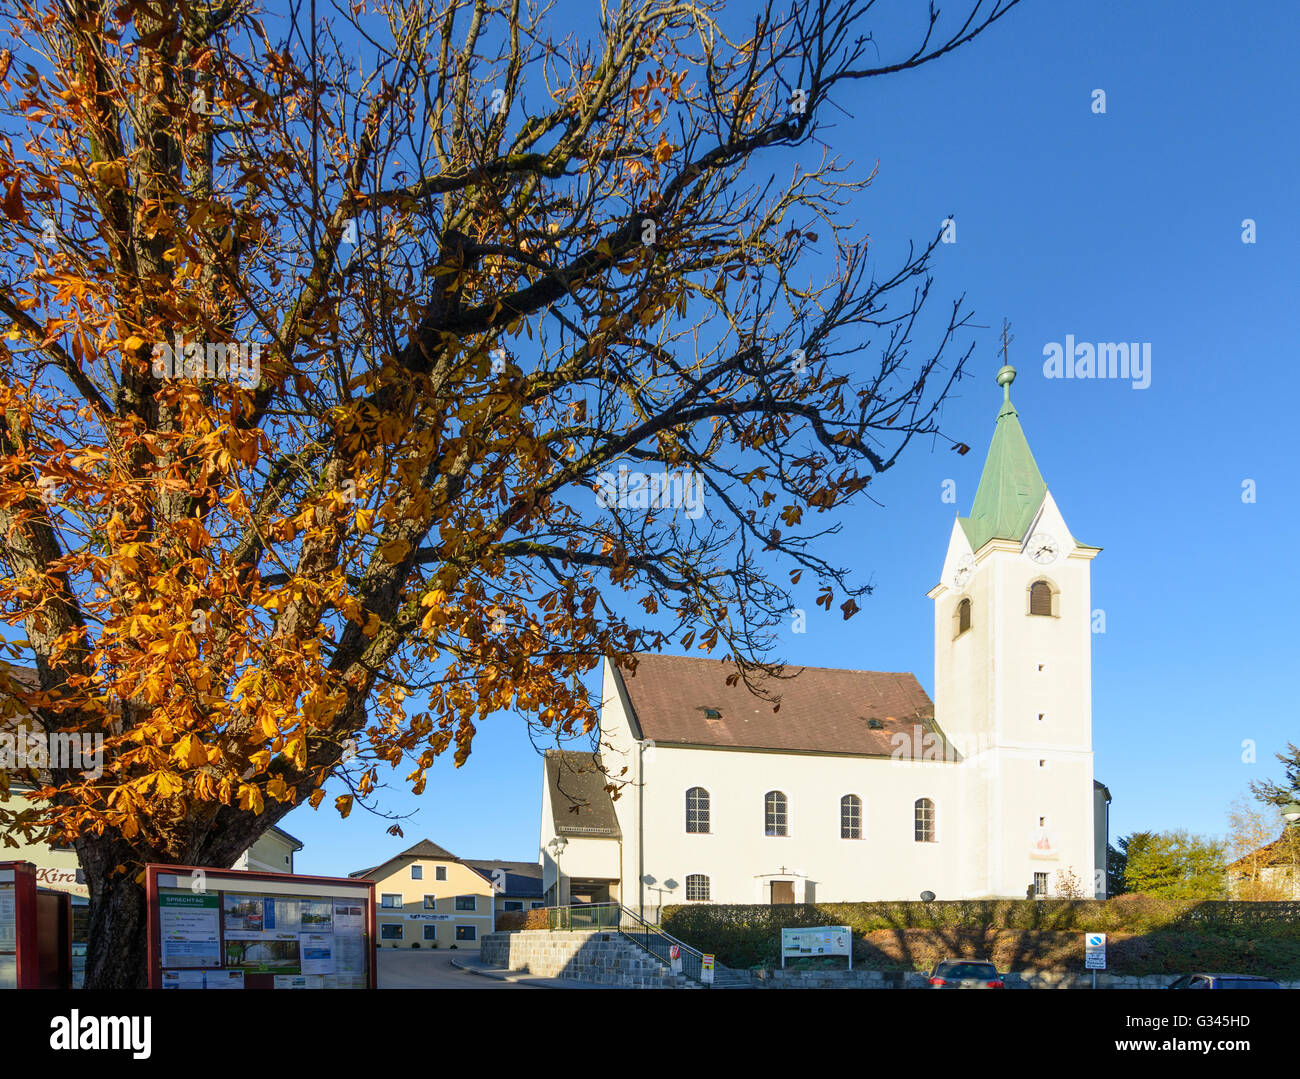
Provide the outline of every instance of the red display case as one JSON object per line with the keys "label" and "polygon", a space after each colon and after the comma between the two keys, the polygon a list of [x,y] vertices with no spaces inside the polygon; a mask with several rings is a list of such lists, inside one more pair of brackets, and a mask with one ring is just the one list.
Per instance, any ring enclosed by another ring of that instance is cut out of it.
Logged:
{"label": "red display case", "polygon": [[37,887],[37,866],[25,861],[0,862],[0,988],[52,989],[71,988],[71,900],[66,893]]}
{"label": "red display case", "polygon": [[182,988],[207,989],[376,988],[374,881],[156,864],[146,867],[150,988]]}

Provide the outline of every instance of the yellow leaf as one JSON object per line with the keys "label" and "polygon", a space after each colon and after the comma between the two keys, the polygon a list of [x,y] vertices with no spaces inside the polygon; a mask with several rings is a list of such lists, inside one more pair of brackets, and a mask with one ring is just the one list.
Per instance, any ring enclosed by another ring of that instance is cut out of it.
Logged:
{"label": "yellow leaf", "polygon": [[198,767],[207,763],[207,754],[202,742],[191,734],[186,734],[175,746],[172,753],[173,758],[188,767]]}
{"label": "yellow leaf", "polygon": [[353,799],[352,795],[341,795],[336,798],[336,807],[342,818],[346,818],[350,813],[352,807]]}
{"label": "yellow leaf", "polygon": [[239,789],[238,804],[240,808],[246,811],[250,810],[257,814],[262,812],[264,805],[262,793],[258,788],[248,785],[242,785]]}
{"label": "yellow leaf", "polygon": [[396,539],[379,547],[378,552],[385,560],[391,563],[398,563],[410,552],[410,543],[404,539]]}
{"label": "yellow leaf", "polygon": [[144,343],[143,339],[137,335],[133,335],[124,342],[124,349],[129,352],[133,352],[141,347]]}

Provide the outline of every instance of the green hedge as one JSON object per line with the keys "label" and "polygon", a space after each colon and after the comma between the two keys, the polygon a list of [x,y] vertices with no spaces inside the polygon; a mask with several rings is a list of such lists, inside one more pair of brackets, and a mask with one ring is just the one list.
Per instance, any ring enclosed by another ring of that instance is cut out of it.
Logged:
{"label": "green hedge", "polygon": [[662,923],[668,933],[703,951],[713,952],[724,965],[743,968],[779,958],[780,929],[846,924],[857,939],[884,930],[1007,930],[1049,932],[1095,932],[1191,935],[1243,941],[1287,939],[1300,942],[1300,903],[1167,900],[1143,895],[1123,895],[1110,900],[991,900],[770,905],[680,905],[663,908]]}

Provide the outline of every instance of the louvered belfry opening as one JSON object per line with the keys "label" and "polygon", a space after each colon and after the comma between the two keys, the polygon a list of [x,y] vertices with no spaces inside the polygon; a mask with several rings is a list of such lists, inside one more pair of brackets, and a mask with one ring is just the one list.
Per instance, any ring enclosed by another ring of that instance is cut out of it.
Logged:
{"label": "louvered belfry opening", "polygon": [[1036,581],[1031,585],[1029,614],[1033,615],[1052,616],[1052,593],[1051,586],[1045,581]]}
{"label": "louvered belfry opening", "polygon": [[968,598],[963,598],[958,605],[958,623],[957,630],[958,634],[970,629],[971,623],[971,600]]}

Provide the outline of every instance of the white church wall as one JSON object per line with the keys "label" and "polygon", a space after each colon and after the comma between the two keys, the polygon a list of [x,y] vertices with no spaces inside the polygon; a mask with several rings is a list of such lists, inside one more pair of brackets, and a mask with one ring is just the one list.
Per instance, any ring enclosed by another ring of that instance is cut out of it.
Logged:
{"label": "white church wall", "polygon": [[[937,762],[902,763],[869,758],[656,746],[653,764],[647,764],[645,874],[656,881],[644,894],[647,906],[685,901],[685,877],[698,872],[710,877],[711,901],[719,903],[762,903],[770,900],[766,885],[773,879],[795,881],[795,899],[801,902],[807,882],[811,882],[817,902],[917,898],[924,889],[949,900],[963,894],[956,861],[963,840],[957,778],[960,766]],[[685,795],[692,786],[703,786],[710,794],[710,833],[689,835],[685,829]],[[765,835],[765,796],[774,789],[788,796],[788,837]],[[851,793],[862,799],[863,839],[840,839],[840,798]],[[936,842],[919,844],[914,838],[914,802],[928,796],[936,806]],[[624,892],[630,906],[637,894],[635,887]]]}

